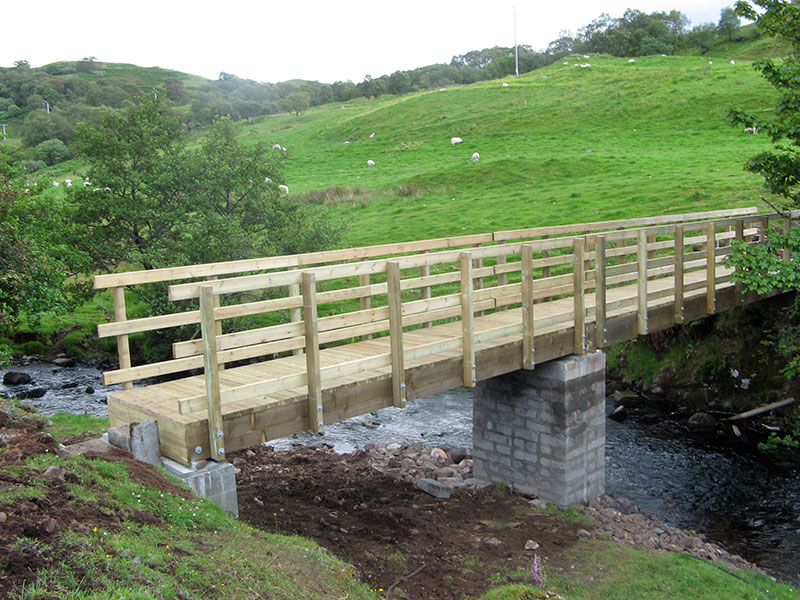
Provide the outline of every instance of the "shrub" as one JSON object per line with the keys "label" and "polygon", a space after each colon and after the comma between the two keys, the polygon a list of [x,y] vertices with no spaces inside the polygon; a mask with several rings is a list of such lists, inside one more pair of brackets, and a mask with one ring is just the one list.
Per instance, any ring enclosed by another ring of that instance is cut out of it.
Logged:
{"label": "shrub", "polygon": [[37,144],[34,150],[37,161],[43,161],[47,166],[51,166],[69,159],[71,157],[71,153],[65,144],[60,139],[50,139]]}
{"label": "shrub", "polygon": [[43,343],[39,341],[34,340],[26,342],[19,347],[20,351],[26,355],[45,356],[47,350],[47,346]]}

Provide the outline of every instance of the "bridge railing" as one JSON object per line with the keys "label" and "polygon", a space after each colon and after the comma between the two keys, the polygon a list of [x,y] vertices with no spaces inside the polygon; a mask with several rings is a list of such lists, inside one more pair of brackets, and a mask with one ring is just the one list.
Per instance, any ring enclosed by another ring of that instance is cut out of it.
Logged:
{"label": "bridge railing", "polygon": [[[656,303],[672,302],[676,323],[682,322],[684,300],[705,293],[707,312],[714,313],[718,286],[728,283],[731,274],[716,267],[731,250],[729,241],[736,238],[754,242],[775,221],[785,230],[790,221],[777,214],[749,216],[557,238],[524,241],[206,281],[175,284],[168,289],[171,300],[198,299],[202,338],[174,344],[174,360],[119,369],[105,374],[107,384],[201,368],[205,371],[207,393],[178,399],[178,411],[184,415],[206,410],[212,422],[222,418],[224,407],[243,402],[274,400],[284,391],[306,386],[314,430],[323,427],[321,392],[331,382],[377,370],[391,373],[394,405],[403,406],[408,398],[405,378],[408,365],[438,354],[456,351],[462,355],[463,385],[475,385],[476,355],[482,346],[501,339],[522,340],[523,368],[535,368],[536,334],[542,332],[574,327],[574,352],[584,353],[589,345],[604,346],[606,320],[635,305],[639,333],[648,333],[648,312]],[[305,368],[283,376],[232,387],[220,387],[219,365],[299,350],[305,352]],[[252,311],[255,304],[262,313],[284,316],[287,309],[302,308],[303,319],[221,334],[217,322],[242,310]],[[376,352],[325,361],[320,349],[340,343],[345,350],[352,344],[388,334],[390,341]],[[407,343],[401,332],[459,320],[460,334]],[[475,328],[479,314],[522,307],[518,321],[489,328]],[[247,303],[249,293],[287,290],[292,295]],[[613,298],[615,291],[636,282],[636,293]],[[220,295],[232,301],[238,294],[246,303],[218,306]],[[587,339],[587,321],[595,321],[593,339]],[[154,319],[185,319],[187,312]],[[317,287],[329,283],[337,287],[320,291]],[[536,305],[554,297],[562,302]],[[366,309],[360,301],[366,297],[372,302]],[[320,317],[322,305],[328,313]],[[133,329],[137,321],[126,322]]]}
{"label": "bridge railing", "polygon": [[[189,266],[98,275],[94,279],[95,289],[112,289],[115,322],[99,325],[98,337],[116,337],[120,371],[133,368],[129,335],[165,328],[200,324],[200,310],[194,310],[129,320],[125,296],[126,287],[203,278],[211,282],[221,277],[261,271],[275,272],[347,261],[363,261],[372,258],[445,251],[452,248],[478,247],[489,244],[503,244],[511,241],[536,238],[540,239],[608,230],[619,230],[663,223],[678,223],[742,215],[752,215],[757,212],[756,207],[671,215],[654,217],[524,229],[338,250]],[[249,301],[232,306],[214,305],[218,333],[222,333],[222,322],[276,310],[288,310],[294,323],[301,320],[302,301],[298,283],[289,283],[283,298]],[[196,360],[185,360],[175,365],[161,365],[129,372],[134,375],[133,380],[115,373],[109,381],[121,382],[124,389],[130,389],[135,379],[174,373],[199,367]],[[348,293],[358,299],[362,310],[370,309],[371,297],[377,293],[370,280],[375,274],[365,272],[358,275],[360,289]],[[319,299],[338,299],[336,290],[322,290]],[[430,266],[424,264],[418,268],[420,276],[430,275]],[[430,286],[421,286],[421,298],[430,298]],[[542,266],[542,277],[549,277],[551,266]],[[498,284],[505,281],[506,273],[498,272]],[[550,249],[542,249],[543,258],[548,258]],[[283,346],[276,344],[274,352],[283,352]],[[302,351],[300,346],[291,349],[295,353]],[[475,282],[478,288],[483,284],[480,278]],[[506,258],[501,255],[496,259],[502,262]]]}

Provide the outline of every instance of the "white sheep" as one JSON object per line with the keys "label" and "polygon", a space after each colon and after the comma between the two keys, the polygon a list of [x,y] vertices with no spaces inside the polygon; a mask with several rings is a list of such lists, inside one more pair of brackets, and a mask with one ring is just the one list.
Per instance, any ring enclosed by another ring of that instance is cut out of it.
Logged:
{"label": "white sheep", "polygon": [[632,58],[628,60],[628,63],[635,63],[635,59]]}
{"label": "white sheep", "polygon": [[71,179],[65,179],[64,182],[67,188],[72,186],[72,182]]}
{"label": "white sheep", "polygon": [[373,132],[367,137],[372,138],[374,138],[375,134],[376,136],[375,132]]}
{"label": "white sheep", "polygon": [[281,147],[281,149],[284,153],[285,152],[287,151],[286,147]]}
{"label": "white sheep", "polygon": [[278,150],[282,149],[281,148],[281,145],[276,143],[277,144],[273,144],[272,148]]}
{"label": "white sheep", "polygon": [[747,133],[756,134],[758,133],[758,129],[757,126],[754,126],[750,127],[746,127],[744,131]]}
{"label": "white sheep", "polygon": [[288,194],[289,193],[289,189],[288,186],[282,184],[278,186],[279,188],[279,190],[283,191],[283,192]]}
{"label": "white sheep", "polygon": [[478,162],[480,159],[480,155],[478,152],[474,152],[471,158],[471,161],[474,162]]}
{"label": "white sheep", "polygon": [[272,181],[270,177],[265,177],[264,182],[267,183],[271,183]]}
{"label": "white sheep", "polygon": [[451,144],[454,146],[462,143],[463,141],[463,139],[459,137],[452,137],[451,140]]}
{"label": "white sheep", "polygon": [[502,87],[509,87],[509,83],[505,82],[501,83]]}
{"label": "white sheep", "polygon": [[367,165],[370,166],[375,166],[375,162],[371,159],[367,161]]}
{"label": "white sheep", "polygon": [[735,65],[736,63],[736,61],[732,59],[731,61],[730,61],[732,65]]}

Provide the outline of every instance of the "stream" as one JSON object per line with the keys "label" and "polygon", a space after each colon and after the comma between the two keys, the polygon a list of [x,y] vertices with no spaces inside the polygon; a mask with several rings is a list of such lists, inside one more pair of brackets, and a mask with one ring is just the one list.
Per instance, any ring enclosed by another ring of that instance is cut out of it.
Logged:
{"label": "stream", "polygon": [[[796,581],[800,578],[800,472],[776,465],[758,455],[721,448],[702,438],[689,435],[676,423],[666,420],[657,424],[642,425],[631,419],[621,423],[606,419],[606,488],[609,495],[627,497],[639,506],[641,512],[653,516],[670,525],[705,533],[708,539],[787,580]],[[407,409],[388,408],[326,427],[322,438],[307,432],[269,442],[278,450],[323,443],[340,453],[351,452],[370,442],[389,443],[423,442],[427,447],[444,444],[472,448],[472,394],[469,388],[460,388],[410,403]],[[96,416],[107,416],[105,397],[112,388],[102,386],[99,369],[84,365],[62,369],[46,362],[12,368],[31,375],[32,383],[13,387],[0,384],[0,395],[10,396],[38,388],[48,390],[39,398],[27,398],[27,402],[46,415],[61,411]],[[613,404],[609,399],[608,413]]]}

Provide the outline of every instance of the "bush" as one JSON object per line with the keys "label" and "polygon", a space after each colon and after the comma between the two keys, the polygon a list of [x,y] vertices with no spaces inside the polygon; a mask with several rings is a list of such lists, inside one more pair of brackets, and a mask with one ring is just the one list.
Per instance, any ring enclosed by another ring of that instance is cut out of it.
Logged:
{"label": "bush", "polygon": [[30,174],[42,169],[44,169],[48,166],[43,161],[39,160],[25,160],[21,161],[17,164],[25,173]]}
{"label": "bush", "polygon": [[47,346],[43,343],[39,341],[30,341],[21,345],[19,348],[22,354],[27,355],[44,356],[47,350]]}
{"label": "bush", "polygon": [[85,342],[87,335],[87,331],[83,330],[78,330],[68,333],[61,341],[64,351],[69,357],[76,358],[82,357],[85,353]]}
{"label": "bush", "polygon": [[51,166],[71,158],[71,153],[65,144],[60,139],[50,139],[37,144],[34,150],[37,161],[43,161],[47,166]]}

